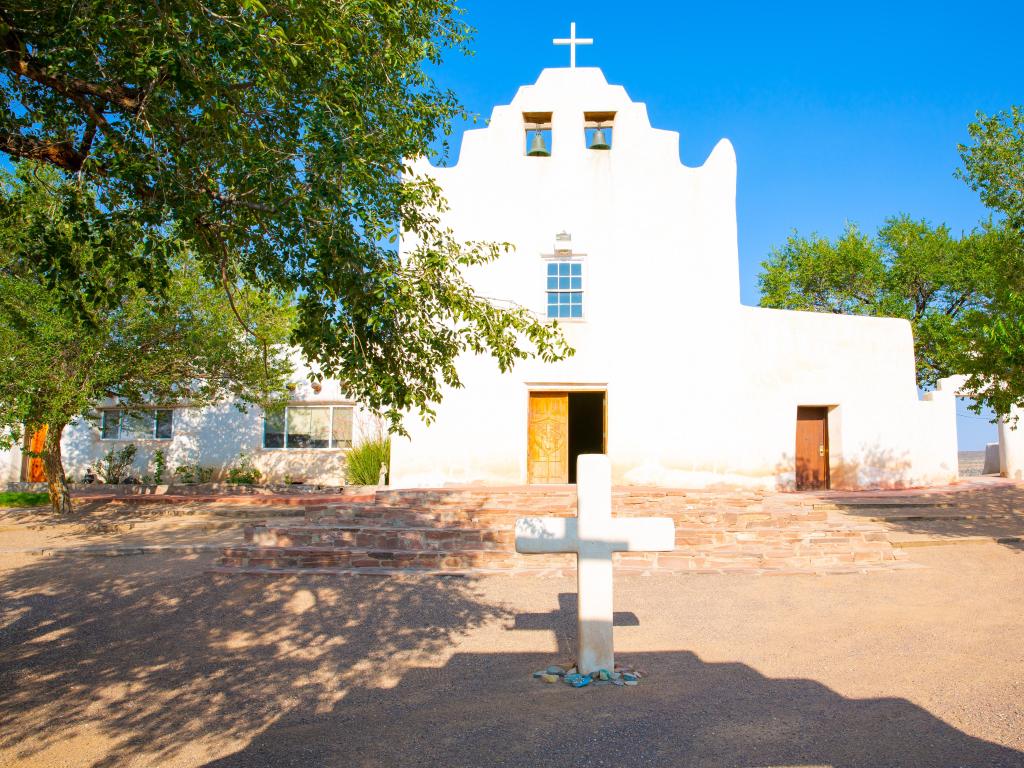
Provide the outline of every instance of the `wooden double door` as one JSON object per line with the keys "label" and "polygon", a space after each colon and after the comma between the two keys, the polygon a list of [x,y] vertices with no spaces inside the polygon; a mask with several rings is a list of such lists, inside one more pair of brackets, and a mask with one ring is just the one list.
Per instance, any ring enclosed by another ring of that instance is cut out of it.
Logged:
{"label": "wooden double door", "polygon": [[24,477],[29,482],[46,482],[46,476],[43,459],[38,455],[42,453],[44,448],[48,427],[43,424],[31,437],[28,442],[29,449],[34,455],[28,457],[27,465]]}
{"label": "wooden double door", "polygon": [[605,452],[606,440],[606,401],[604,391],[566,392],[545,392],[530,392],[528,415],[528,454],[527,458],[528,482],[532,484],[575,483],[576,459],[580,454]]}
{"label": "wooden double door", "polygon": [[795,452],[796,466],[796,490],[820,490],[829,488],[828,407],[818,407],[800,406],[797,411],[796,448]]}

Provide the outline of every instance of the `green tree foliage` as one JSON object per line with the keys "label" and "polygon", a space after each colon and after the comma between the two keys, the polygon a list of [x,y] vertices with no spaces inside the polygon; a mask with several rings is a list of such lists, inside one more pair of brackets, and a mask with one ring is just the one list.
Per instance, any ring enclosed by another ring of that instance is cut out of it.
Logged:
{"label": "green tree foliage", "polygon": [[[48,428],[42,455],[55,511],[71,509],[59,447],[64,427],[76,418],[87,417],[101,400],[114,397],[128,410],[149,404],[188,401],[200,406],[232,396],[242,402],[271,406],[282,397],[291,367],[284,348],[294,315],[289,298],[235,285],[229,297],[220,281],[205,278],[187,249],[170,233],[163,234],[160,246],[168,255],[164,291],[154,295],[143,280],[131,283],[120,271],[120,254],[137,252],[137,234],[124,219],[111,226],[88,183],[62,182],[53,171],[22,165],[20,177],[2,176],[0,188],[0,371],[0,444],[10,446],[44,425]],[[120,284],[118,304],[92,306],[87,316],[69,307],[61,297],[83,291],[82,285]],[[82,282],[54,285],[54,273],[40,274],[35,265],[43,259],[62,260],[68,274],[82,274]]]}
{"label": "green tree foliage", "polygon": [[[1019,235],[1011,228],[989,224],[957,238],[944,226],[935,227],[904,215],[888,219],[873,238],[851,225],[835,241],[815,235],[807,237],[794,233],[782,247],[773,249],[760,274],[761,306],[786,309],[905,318],[911,322],[914,331],[918,384],[929,388],[941,377],[961,373],[969,375],[968,389],[976,395],[978,409],[987,404],[1001,414],[1024,396],[1024,388],[1006,388],[1009,351],[1002,333],[1008,327],[1019,330],[1020,306],[1012,299],[1024,276],[1024,249]],[[1017,371],[1021,371],[1018,346]]]}
{"label": "green tree foliage", "polygon": [[[1006,225],[1024,236],[1024,108],[1013,105],[1009,110],[989,116],[981,114],[968,130],[974,143],[958,147],[964,164],[958,173],[980,196],[985,205],[1005,216]],[[997,412],[1005,414],[1012,405],[1024,405],[1024,280],[1019,261],[1011,257],[1001,267],[1002,280],[994,286],[989,317],[978,325],[980,331],[974,347],[974,361],[979,368],[990,373],[989,379],[977,378]]]}
{"label": "green tree foliage", "polygon": [[[42,253],[37,267],[68,302],[107,308],[119,302],[118,282],[158,290],[172,272],[162,233],[169,225],[195,255],[206,278],[301,296],[293,339],[325,374],[345,381],[351,394],[372,408],[387,411],[395,428],[408,408],[429,416],[443,384],[460,385],[453,360],[462,352],[491,353],[503,370],[530,354],[552,361],[571,353],[556,324],[544,323],[524,309],[500,308],[473,294],[462,272],[501,254],[500,245],[459,243],[442,223],[444,203],[433,181],[409,174],[406,158],[431,155],[430,145],[462,110],[451,92],[438,88],[423,68],[450,50],[464,51],[469,34],[454,0],[266,0],[178,0],[138,3],[127,0],[12,0],[0,12],[0,100],[0,152],[45,163],[93,182],[110,226],[135,229],[142,247],[119,253],[99,284],[75,275],[57,251]],[[418,244],[403,264],[393,249],[401,226]]]}
{"label": "green tree foliage", "polygon": [[967,127],[974,144],[958,146],[964,166],[957,174],[980,194],[983,203],[988,207],[1005,215],[1010,226],[1024,233],[1024,107],[1014,106],[1010,110],[990,116],[979,113],[977,121]]}

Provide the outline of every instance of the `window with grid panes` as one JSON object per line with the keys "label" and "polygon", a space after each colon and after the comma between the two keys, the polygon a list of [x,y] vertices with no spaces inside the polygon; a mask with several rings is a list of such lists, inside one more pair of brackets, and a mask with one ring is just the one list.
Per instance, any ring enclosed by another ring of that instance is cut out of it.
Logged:
{"label": "window with grid panes", "polygon": [[353,429],[353,408],[349,406],[295,406],[286,406],[282,411],[265,413],[263,447],[268,449],[275,448],[298,449],[330,449],[351,448]]}
{"label": "window with grid panes", "polygon": [[547,318],[583,318],[583,308],[582,261],[563,261],[548,261],[546,278],[547,292]]}

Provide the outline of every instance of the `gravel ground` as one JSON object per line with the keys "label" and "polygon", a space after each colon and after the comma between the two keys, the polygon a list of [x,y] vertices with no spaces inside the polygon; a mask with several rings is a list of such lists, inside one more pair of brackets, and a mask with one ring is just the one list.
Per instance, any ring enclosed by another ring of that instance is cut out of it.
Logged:
{"label": "gravel ground", "polygon": [[1024,766],[1024,548],[985,544],[927,549],[914,554],[923,569],[849,576],[623,576],[616,579],[618,657],[651,673],[638,687],[572,689],[531,680],[532,670],[571,657],[574,581],[525,577],[431,579],[214,577],[203,573],[212,555],[156,555],[110,558],[37,558],[21,555],[0,556],[0,766],[568,766],[953,766]]}
{"label": "gravel ground", "polygon": [[974,477],[981,476],[984,467],[985,451],[981,450],[979,451],[960,451],[958,455],[959,471],[960,477]]}
{"label": "gravel ground", "polygon": [[24,508],[0,508],[0,557],[30,550],[91,546],[134,546],[139,545],[178,546],[200,544],[242,543],[245,523],[254,519],[299,521],[303,520],[301,509],[289,506],[262,505],[258,506],[211,502],[153,503],[117,500],[111,501],[77,500],[76,514],[55,518],[48,507]]}

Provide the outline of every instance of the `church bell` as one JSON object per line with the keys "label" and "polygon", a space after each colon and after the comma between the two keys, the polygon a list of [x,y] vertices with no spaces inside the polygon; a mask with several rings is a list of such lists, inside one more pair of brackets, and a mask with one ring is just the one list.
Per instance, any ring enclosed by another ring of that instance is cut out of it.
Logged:
{"label": "church bell", "polygon": [[541,130],[536,130],[527,155],[533,157],[547,157],[551,155],[547,148]]}
{"label": "church bell", "polygon": [[610,150],[610,145],[606,139],[602,128],[598,127],[593,134],[591,143],[588,149],[597,150]]}

